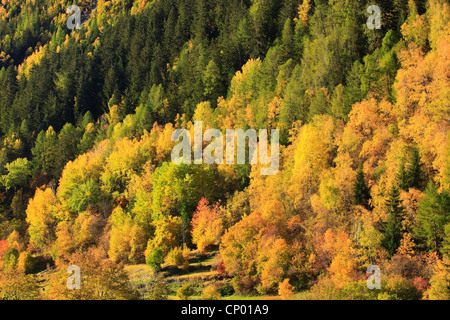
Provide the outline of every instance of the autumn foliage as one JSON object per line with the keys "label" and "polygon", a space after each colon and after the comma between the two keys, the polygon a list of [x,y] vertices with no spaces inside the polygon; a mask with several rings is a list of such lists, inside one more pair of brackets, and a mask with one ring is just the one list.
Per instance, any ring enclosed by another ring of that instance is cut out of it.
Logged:
{"label": "autumn foliage", "polygon": [[206,198],[202,198],[200,201],[191,221],[192,229],[192,242],[197,245],[198,250],[202,252],[212,245],[218,245],[224,230],[223,227],[223,215],[222,211],[219,207],[219,202],[212,206],[209,206],[209,202]]}
{"label": "autumn foliage", "polygon": [[[366,1],[264,1],[191,1],[127,1],[82,1],[85,24],[81,30],[66,31],[64,2],[58,0],[2,1],[0,13],[0,299],[133,299],[141,297],[136,288],[155,298],[176,294],[182,300],[201,293],[203,299],[219,299],[227,291],[245,295],[272,295],[289,301],[299,293],[311,299],[450,299],[450,7],[447,0],[378,1],[384,15],[381,30],[366,29]],[[205,129],[280,129],[280,169],[276,175],[260,175],[261,164],[175,164],[171,159],[173,130],[186,128],[194,138],[194,121],[202,121]],[[185,280],[197,268],[211,281],[197,288],[187,282],[169,294],[163,279],[173,273]],[[69,291],[65,284],[69,264],[82,266],[84,291]],[[380,266],[383,276],[380,289],[370,291],[366,285],[368,266]],[[129,274],[135,265],[147,269],[153,280],[132,287]],[[192,257],[211,261],[207,268]]]}

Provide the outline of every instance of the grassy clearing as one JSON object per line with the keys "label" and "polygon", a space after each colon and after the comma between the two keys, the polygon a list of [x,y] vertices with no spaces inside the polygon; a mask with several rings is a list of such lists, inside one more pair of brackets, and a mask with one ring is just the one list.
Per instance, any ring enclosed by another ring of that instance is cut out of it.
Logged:
{"label": "grassy clearing", "polygon": [[169,280],[182,282],[185,281],[194,281],[205,280],[209,280],[213,278],[218,275],[217,271],[193,271],[193,272],[182,275],[180,275],[170,276],[165,279]]}
{"label": "grassy clearing", "polygon": [[[257,301],[274,300],[278,300],[282,299],[278,296],[272,295],[251,296],[247,296],[235,294],[235,295],[225,297],[221,297],[221,300],[228,301]],[[305,292],[299,292],[295,294],[292,300],[302,301],[303,300],[307,300],[307,293]],[[190,298],[190,300],[201,300],[201,296],[195,295]],[[179,300],[179,298],[174,295],[169,295],[168,299],[171,300]]]}
{"label": "grassy clearing", "polygon": [[233,301],[238,300],[278,300],[281,298],[278,296],[267,295],[255,296],[249,296],[239,295],[235,294],[235,295],[224,297],[221,298],[221,300]]}
{"label": "grassy clearing", "polygon": [[[190,254],[189,260],[190,264],[188,270],[184,271],[168,264],[163,264],[161,273],[163,281],[167,284],[169,289],[168,300],[180,300],[176,295],[176,290],[184,284],[190,284],[195,290],[195,294],[188,299],[193,300],[200,300],[202,291],[208,284],[213,283],[220,285],[229,280],[218,280],[219,275],[215,267],[220,259],[216,251],[204,254],[195,251]],[[155,274],[151,268],[144,264],[130,265],[124,267],[129,275],[130,281],[132,285],[143,288],[155,278]],[[248,296],[237,294],[221,297],[221,300],[230,301],[261,300],[278,300],[281,298],[276,295],[264,295]],[[294,293],[293,300],[308,300],[308,292],[303,292]]]}

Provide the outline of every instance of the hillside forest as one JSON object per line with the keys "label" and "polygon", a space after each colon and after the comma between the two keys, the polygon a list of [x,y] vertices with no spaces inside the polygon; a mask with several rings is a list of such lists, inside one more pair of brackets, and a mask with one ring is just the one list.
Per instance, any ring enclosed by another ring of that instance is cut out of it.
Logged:
{"label": "hillside forest", "polygon": [[[445,0],[57,0],[0,0],[0,299],[253,299],[370,300],[450,300],[450,4]],[[260,175],[261,164],[174,164],[171,159],[173,131],[177,129],[193,130],[195,121],[202,121],[204,129],[279,129],[280,169],[275,175]],[[71,4],[80,7],[82,23],[79,29],[69,29],[66,24],[71,14],[66,11]],[[369,5],[377,5],[381,11],[381,29],[367,28]],[[81,269],[81,289],[69,289],[67,267],[75,265]],[[368,266],[378,266],[381,272],[380,288],[368,289]]]}

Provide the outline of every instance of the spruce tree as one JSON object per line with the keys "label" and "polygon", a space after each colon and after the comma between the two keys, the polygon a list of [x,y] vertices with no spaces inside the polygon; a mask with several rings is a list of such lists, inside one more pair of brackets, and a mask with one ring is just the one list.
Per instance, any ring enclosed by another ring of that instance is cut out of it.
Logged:
{"label": "spruce tree", "polygon": [[421,165],[422,167],[420,155],[417,149],[414,149],[409,160],[409,164],[407,167],[404,161],[401,163],[399,171],[396,176],[398,183],[400,189],[407,191],[411,188],[421,189],[422,185],[422,172]]}
{"label": "spruce tree", "polygon": [[398,172],[396,176],[396,179],[398,183],[399,188],[402,190],[408,191],[409,189],[409,181],[407,171],[405,166],[405,162],[402,161]]}
{"label": "spruce tree", "polygon": [[282,33],[282,52],[283,58],[286,62],[290,57],[291,59],[294,50],[293,47],[293,32],[294,34],[292,19],[288,18],[287,18],[284,24],[284,25]]}
{"label": "spruce tree", "polygon": [[382,246],[387,250],[389,258],[393,256],[400,245],[400,243],[402,236],[401,232],[403,207],[399,198],[399,189],[394,185],[389,192],[388,198],[385,205],[386,205],[389,215],[389,217],[387,221],[383,223],[382,228],[382,232],[384,237],[382,240]]}
{"label": "spruce tree", "polygon": [[357,175],[354,187],[354,201],[356,205],[361,205],[369,209],[370,205],[369,206],[369,201],[371,197],[370,195],[370,191],[368,187],[365,182],[364,177],[363,168],[362,164],[358,167],[357,174]]}
{"label": "spruce tree", "polygon": [[410,188],[413,188],[420,189],[422,184],[422,172],[421,165],[422,167],[419,151],[415,148],[412,153],[410,161],[410,165],[407,171],[408,183]]}

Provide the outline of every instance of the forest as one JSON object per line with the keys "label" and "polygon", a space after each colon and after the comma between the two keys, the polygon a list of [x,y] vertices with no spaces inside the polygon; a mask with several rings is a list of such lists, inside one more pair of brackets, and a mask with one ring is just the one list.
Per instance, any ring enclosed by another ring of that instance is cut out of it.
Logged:
{"label": "forest", "polygon": [[[125,299],[165,300],[170,299],[397,300],[450,300],[450,4],[444,0],[0,0],[0,300]],[[193,133],[195,122],[202,121],[203,131],[216,128],[224,133],[229,129],[279,130],[279,142],[269,148],[279,151],[279,170],[273,175],[261,175],[264,164],[175,164],[171,159],[174,130],[181,129]],[[71,4],[80,7],[82,24],[78,30],[66,27]],[[368,28],[368,6],[377,5],[381,12],[381,28]],[[81,269],[81,289],[68,287],[69,265]],[[379,266],[381,280],[379,288],[368,288],[369,266]]]}

